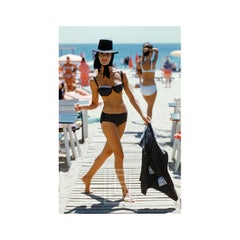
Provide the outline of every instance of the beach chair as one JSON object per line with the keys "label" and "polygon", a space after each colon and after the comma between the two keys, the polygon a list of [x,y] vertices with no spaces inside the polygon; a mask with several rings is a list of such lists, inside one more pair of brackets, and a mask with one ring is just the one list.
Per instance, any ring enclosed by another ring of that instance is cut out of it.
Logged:
{"label": "beach chair", "polygon": [[174,134],[174,141],[172,153],[172,157],[171,157],[174,162],[175,160],[174,169],[175,174],[178,170],[181,162],[181,132],[177,132],[179,133]]}
{"label": "beach chair", "polygon": [[70,150],[68,141],[70,140],[70,143],[73,156],[75,159],[77,156],[75,146],[76,144],[79,155],[80,157],[81,151],[78,139],[76,132],[78,130],[82,127],[82,121],[77,121],[78,115],[78,114],[74,109],[74,105],[79,101],[76,99],[73,100],[59,100],[59,137],[61,132],[62,134],[63,132],[64,144],[65,151],[66,153],[67,165],[70,166],[71,164]]}
{"label": "beach chair", "polygon": [[181,130],[181,120],[180,122],[181,117],[180,112],[174,112],[176,113],[171,113],[170,120],[172,121],[172,125],[171,134],[170,140],[173,145],[174,142],[174,134],[175,134]]}
{"label": "beach chair", "polygon": [[173,113],[171,113],[170,120],[172,121],[172,125],[170,141],[173,145],[174,139],[174,134],[179,131],[180,131],[180,127],[181,111],[181,98],[174,98],[174,102],[169,102],[168,105],[169,107],[173,107]]}
{"label": "beach chair", "polygon": [[[73,137],[73,141],[74,145],[72,146],[76,146],[78,151],[79,155],[81,155],[81,150],[79,142],[80,142],[76,132],[82,128],[82,121],[78,121],[78,119],[76,122],[68,126],[71,128],[71,132],[69,135],[69,131],[67,128],[68,132],[68,139],[70,139],[71,139],[71,138],[71,134]],[[60,140],[63,138],[64,138],[64,127],[63,125],[65,124],[59,124],[59,135],[62,134],[63,136]],[[71,140],[70,140],[70,144],[71,142]],[[75,155],[76,157],[76,154]]]}
{"label": "beach chair", "polygon": [[169,107],[173,107],[174,111],[173,110],[174,113],[179,112],[181,112],[181,98],[174,98],[174,102],[169,102],[168,105]]}

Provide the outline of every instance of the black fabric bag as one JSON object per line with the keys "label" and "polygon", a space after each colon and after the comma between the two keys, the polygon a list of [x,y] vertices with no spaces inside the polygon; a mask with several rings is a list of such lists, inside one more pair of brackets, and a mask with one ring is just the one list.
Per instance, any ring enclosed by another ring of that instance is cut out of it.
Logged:
{"label": "black fabric bag", "polygon": [[152,127],[150,123],[149,123],[146,128],[141,139],[139,144],[142,148],[142,162],[140,178],[141,184],[141,191],[145,196],[148,188],[153,188],[162,192],[175,201],[179,200],[172,180],[169,174],[168,169],[168,153],[164,150],[161,149],[158,143],[156,138]]}

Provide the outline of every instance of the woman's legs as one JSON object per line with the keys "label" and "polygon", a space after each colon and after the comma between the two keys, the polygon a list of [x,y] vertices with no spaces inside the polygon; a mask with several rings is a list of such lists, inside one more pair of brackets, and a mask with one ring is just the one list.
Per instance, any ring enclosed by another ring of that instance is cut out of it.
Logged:
{"label": "woman's legs", "polygon": [[105,161],[112,153],[111,147],[109,145],[107,141],[101,153],[98,155],[93,164],[85,176],[83,176],[82,180],[85,184],[85,193],[90,193],[90,188],[91,180],[92,178]]}
{"label": "woman's legs", "polygon": [[104,147],[102,151],[99,155],[95,160],[92,166],[88,172],[82,179],[85,184],[85,191],[86,193],[90,193],[90,186],[91,180],[94,175],[102,165],[109,156],[113,153],[114,153],[115,161],[115,170],[119,181],[121,185],[123,196],[125,197],[128,192],[124,177],[123,164],[123,160],[124,156],[122,146],[120,140],[124,132],[126,126],[126,122],[117,127],[114,123],[110,122],[102,122],[102,128],[105,135],[107,139],[107,142]]}
{"label": "woman's legs", "polygon": [[155,93],[149,96],[147,96],[143,95],[144,98],[147,103],[147,117],[148,115],[151,119],[152,117],[153,108],[157,94],[157,90]]}
{"label": "woman's legs", "polygon": [[122,146],[120,140],[124,132],[126,126],[126,122],[117,127],[114,123],[108,122],[102,122],[102,127],[103,131],[114,154],[115,160],[114,164],[116,173],[122,189],[122,192],[124,199],[128,192],[128,190],[125,181],[123,166],[124,153],[123,152]]}
{"label": "woman's legs", "polygon": [[73,88],[74,78],[72,77],[70,78],[65,78],[65,82],[67,86],[67,91],[72,91],[75,89]]}

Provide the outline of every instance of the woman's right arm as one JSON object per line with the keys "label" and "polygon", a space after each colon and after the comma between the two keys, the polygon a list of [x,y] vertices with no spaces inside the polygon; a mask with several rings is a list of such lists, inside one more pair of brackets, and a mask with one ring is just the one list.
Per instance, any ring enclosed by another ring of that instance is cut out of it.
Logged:
{"label": "woman's right arm", "polygon": [[91,110],[97,108],[99,105],[99,100],[98,89],[96,85],[96,84],[92,78],[90,81],[90,86],[92,93],[92,100],[90,105],[84,105],[76,104],[75,107],[75,111],[87,110]]}
{"label": "woman's right arm", "polygon": [[131,103],[135,109],[139,114],[145,123],[149,123],[151,120],[151,118],[147,116],[146,116],[143,114],[138,101],[137,100],[129,87],[128,80],[126,74],[127,73],[123,73],[123,80],[124,86],[124,90],[128,97]]}

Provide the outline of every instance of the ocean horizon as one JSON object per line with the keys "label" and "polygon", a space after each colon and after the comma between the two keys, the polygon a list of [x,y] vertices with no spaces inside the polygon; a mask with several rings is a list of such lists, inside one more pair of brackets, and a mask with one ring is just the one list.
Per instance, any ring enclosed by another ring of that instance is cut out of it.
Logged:
{"label": "ocean horizon", "polygon": [[[135,68],[135,61],[136,55],[142,55],[142,43],[117,43],[113,45],[114,50],[120,51],[116,54],[115,54],[113,63],[116,68],[120,69],[124,69],[125,67],[123,63],[123,59],[127,57],[131,58]],[[59,57],[63,55],[69,54],[80,55],[84,56],[87,62],[91,65],[93,60],[93,50],[97,48],[98,44],[89,43],[85,44],[76,44],[59,44]],[[159,69],[163,66],[166,56],[170,57],[170,61],[175,63],[177,65],[177,69],[181,67],[181,59],[178,57],[169,56],[171,52],[175,50],[181,50],[181,43],[152,43],[153,46],[158,48],[159,50],[158,60],[157,65],[157,69]]]}

